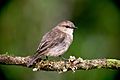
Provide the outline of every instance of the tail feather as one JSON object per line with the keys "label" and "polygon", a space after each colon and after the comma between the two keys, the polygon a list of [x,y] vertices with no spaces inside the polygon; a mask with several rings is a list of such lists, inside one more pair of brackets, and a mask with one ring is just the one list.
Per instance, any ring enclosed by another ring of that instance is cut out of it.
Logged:
{"label": "tail feather", "polygon": [[31,59],[27,64],[27,67],[32,66],[30,65],[34,65],[33,64],[37,59],[36,58],[34,59],[35,58]]}
{"label": "tail feather", "polygon": [[36,51],[36,53],[32,56],[31,60],[27,63],[27,67],[31,66],[31,64],[32,66],[34,62],[41,57],[41,54]]}

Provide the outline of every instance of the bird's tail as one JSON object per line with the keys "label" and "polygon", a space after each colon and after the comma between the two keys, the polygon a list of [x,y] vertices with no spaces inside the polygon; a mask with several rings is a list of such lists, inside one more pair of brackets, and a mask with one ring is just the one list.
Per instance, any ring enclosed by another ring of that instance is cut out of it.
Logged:
{"label": "bird's tail", "polygon": [[32,66],[34,62],[39,58],[40,58],[41,55],[37,50],[33,56],[32,56],[30,60],[27,64],[27,67],[31,66],[31,64]]}

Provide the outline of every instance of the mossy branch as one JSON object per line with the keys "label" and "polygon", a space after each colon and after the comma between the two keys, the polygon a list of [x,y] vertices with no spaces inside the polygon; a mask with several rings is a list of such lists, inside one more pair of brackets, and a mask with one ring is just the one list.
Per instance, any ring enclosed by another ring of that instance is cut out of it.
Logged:
{"label": "mossy branch", "polygon": [[[98,59],[86,60],[88,59],[83,60],[82,58],[75,58],[74,56],[70,56],[70,57],[66,62],[64,61],[56,61],[42,60],[39,62],[38,62],[32,66],[28,68],[33,68],[33,71],[37,71],[41,70],[48,71],[53,71],[64,72],[72,70],[74,73],[75,71],[76,70],[85,70],[98,69],[102,68],[109,69],[116,69],[116,70],[120,69],[120,60],[112,59]],[[27,64],[28,62],[31,58],[28,56],[26,57],[12,56],[5,54],[1,55],[0,56],[0,64],[15,65],[17,65],[27,67]]]}

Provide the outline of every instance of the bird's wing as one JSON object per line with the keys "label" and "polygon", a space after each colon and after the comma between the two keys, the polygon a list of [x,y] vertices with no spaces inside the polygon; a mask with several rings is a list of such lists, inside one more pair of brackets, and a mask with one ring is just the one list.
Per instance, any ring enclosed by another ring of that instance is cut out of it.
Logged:
{"label": "bird's wing", "polygon": [[53,30],[53,31],[46,33],[45,37],[44,35],[38,48],[39,49],[37,49],[39,54],[43,54],[41,53],[53,47],[58,45],[59,43],[63,42],[66,36],[67,35],[63,32],[59,30]]}
{"label": "bird's wing", "polygon": [[29,66],[33,64],[35,60],[37,60],[39,58],[41,58],[39,57],[45,54],[45,52],[50,51],[48,50],[54,47],[63,42],[66,36],[66,34],[58,30],[53,30],[53,31],[46,33],[43,37],[39,46],[38,47],[37,51],[35,53],[32,57],[31,59],[27,64],[27,66]]}

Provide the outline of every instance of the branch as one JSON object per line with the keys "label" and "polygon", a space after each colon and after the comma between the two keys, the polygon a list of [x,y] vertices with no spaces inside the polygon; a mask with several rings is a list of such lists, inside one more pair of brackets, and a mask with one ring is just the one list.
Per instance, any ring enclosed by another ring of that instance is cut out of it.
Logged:
{"label": "branch", "polygon": [[[85,70],[98,69],[102,68],[111,69],[116,69],[116,70],[120,69],[120,60],[112,59],[98,59],[88,60],[84,60],[81,58],[76,58],[73,56],[69,56],[71,57],[67,60],[69,61],[53,61],[45,60],[47,61],[42,60],[39,62],[38,62],[29,68],[33,68],[33,71],[43,70],[46,71],[53,71],[64,72],[72,70],[74,73],[76,69],[77,70]],[[6,55],[8,54],[2,54],[4,55],[0,55],[0,64],[15,65],[17,65],[27,67],[27,64],[28,62],[31,58],[29,56],[25,57],[21,57]]]}

